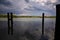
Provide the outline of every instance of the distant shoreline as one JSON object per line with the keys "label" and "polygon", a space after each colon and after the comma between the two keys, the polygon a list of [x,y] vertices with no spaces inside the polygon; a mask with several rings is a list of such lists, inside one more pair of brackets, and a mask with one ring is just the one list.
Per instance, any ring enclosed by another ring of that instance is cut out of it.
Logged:
{"label": "distant shoreline", "polygon": [[[13,18],[43,18],[41,16],[13,16]],[[44,18],[57,18],[54,16],[46,16]],[[6,17],[2,17],[4,16],[0,17],[1,18],[8,18]]]}
{"label": "distant shoreline", "polygon": [[[42,18],[42,16],[21,16],[13,15],[13,18]],[[56,18],[56,16],[44,16],[44,18]],[[0,18],[7,18],[7,15],[0,15]]]}
{"label": "distant shoreline", "polygon": [[[42,18],[42,16],[13,16],[13,18]],[[56,16],[44,16],[44,18],[56,18]],[[7,18],[7,16],[0,16],[0,18]]]}

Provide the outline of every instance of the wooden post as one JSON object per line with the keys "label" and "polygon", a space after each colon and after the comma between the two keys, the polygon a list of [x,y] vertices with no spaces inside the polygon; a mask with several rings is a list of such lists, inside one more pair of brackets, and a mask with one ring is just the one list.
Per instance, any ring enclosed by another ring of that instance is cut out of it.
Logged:
{"label": "wooden post", "polygon": [[9,17],[9,13],[7,13],[8,19],[8,34],[10,34],[10,28]]}
{"label": "wooden post", "polygon": [[13,36],[13,13],[11,13],[11,33]]}
{"label": "wooden post", "polygon": [[7,13],[8,15],[8,33],[9,35],[11,30],[11,36],[13,33],[13,14],[11,13]]}
{"label": "wooden post", "polygon": [[44,35],[44,12],[42,15],[42,35]]}
{"label": "wooden post", "polygon": [[55,31],[55,38],[53,39],[58,40],[60,40],[60,37],[59,39],[60,35],[60,30],[59,32],[60,28],[59,29],[60,25],[60,4],[57,4],[56,7],[56,20]]}
{"label": "wooden post", "polygon": [[45,37],[44,32],[44,12],[42,15],[42,34],[40,39],[38,40],[48,40],[49,37],[46,35]]}

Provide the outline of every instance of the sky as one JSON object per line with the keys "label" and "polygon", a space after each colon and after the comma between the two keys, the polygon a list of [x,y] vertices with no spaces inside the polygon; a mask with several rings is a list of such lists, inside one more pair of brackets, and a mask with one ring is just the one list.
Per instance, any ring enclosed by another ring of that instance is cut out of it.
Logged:
{"label": "sky", "polygon": [[45,12],[46,17],[47,16],[51,15],[49,16],[55,16],[56,14],[56,5],[59,4],[60,4],[60,0],[0,0],[0,14],[6,14],[8,12],[12,12],[19,16],[23,15],[24,16],[28,15],[27,16],[33,15],[36,16],[41,16],[43,12],[44,14]]}

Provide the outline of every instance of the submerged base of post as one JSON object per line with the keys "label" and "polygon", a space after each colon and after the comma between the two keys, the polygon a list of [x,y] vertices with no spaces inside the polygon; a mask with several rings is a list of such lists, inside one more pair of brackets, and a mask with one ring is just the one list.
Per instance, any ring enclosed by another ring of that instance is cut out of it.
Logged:
{"label": "submerged base of post", "polygon": [[41,36],[40,40],[48,40],[50,38],[47,36]]}

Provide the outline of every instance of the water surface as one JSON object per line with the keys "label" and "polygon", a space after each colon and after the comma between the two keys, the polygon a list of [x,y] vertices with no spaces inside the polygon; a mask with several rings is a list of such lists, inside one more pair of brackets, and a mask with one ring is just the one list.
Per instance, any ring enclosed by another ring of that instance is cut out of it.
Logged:
{"label": "water surface", "polygon": [[[14,32],[13,36],[8,35],[8,31],[7,33],[8,29],[7,30],[8,26],[7,23],[8,25],[7,18],[0,18],[0,33],[1,37],[0,35],[1,40],[24,40],[24,39],[28,40],[30,39],[26,37],[28,36],[24,35],[28,33],[24,33],[27,32],[33,36],[34,36],[34,40],[39,40],[41,35],[42,25],[42,18],[16,18],[12,19],[15,20],[13,22],[13,26]],[[45,18],[44,22],[45,20],[44,24],[45,30],[44,28],[45,32],[45,35],[48,35],[49,39],[49,40],[53,40],[54,38],[55,24],[55,18]],[[23,35],[25,36],[20,36]]]}

